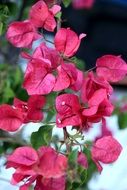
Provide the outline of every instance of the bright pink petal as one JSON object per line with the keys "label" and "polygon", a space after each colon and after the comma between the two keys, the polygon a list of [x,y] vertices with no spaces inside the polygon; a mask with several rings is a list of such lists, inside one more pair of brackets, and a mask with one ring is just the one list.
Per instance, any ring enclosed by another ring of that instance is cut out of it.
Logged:
{"label": "bright pink petal", "polygon": [[21,47],[28,48],[32,46],[33,41],[34,41],[40,38],[41,36],[38,34],[37,33],[33,26],[33,25],[30,21],[26,20],[27,21],[17,22],[13,22],[9,27],[7,33],[7,37],[8,41],[14,45],[15,46],[20,48]]}
{"label": "bright pink petal", "polygon": [[56,81],[53,91],[58,91],[68,88],[70,84],[70,79],[66,71],[60,66],[57,68],[58,76],[56,77]]}
{"label": "bright pink petal", "polygon": [[106,89],[107,95],[111,95],[113,91],[112,87],[110,85],[103,77],[99,77],[94,75],[93,72],[90,72],[84,79],[81,91],[81,98],[83,103],[87,103],[88,100],[92,97],[96,90],[102,89]]}
{"label": "bright pink petal", "polygon": [[39,170],[39,174],[46,178],[52,178],[50,177],[57,178],[58,178],[66,174],[65,173],[65,172],[67,168],[67,159],[64,155],[57,153],[54,149],[49,147],[46,152],[45,147],[44,148],[42,147],[39,151],[43,152],[42,153],[42,155],[40,159]]}
{"label": "bright pink petal", "polygon": [[50,12],[51,11],[53,15],[55,15],[60,12],[61,8],[59,5],[54,5],[54,6],[50,8]]}
{"label": "bright pink petal", "polygon": [[60,57],[57,50],[52,48],[47,47],[45,43],[41,43],[40,46],[38,46],[35,50],[33,54],[33,58],[40,59],[42,58],[47,59],[51,62],[51,67],[56,69],[56,68],[60,63],[61,58]]}
{"label": "bright pink petal", "polygon": [[3,104],[5,105],[1,105],[0,108],[0,129],[7,131],[13,132],[14,131],[18,130],[21,126],[23,122],[23,116],[20,110],[16,109],[9,105]]}
{"label": "bright pink petal", "polygon": [[79,91],[81,88],[83,84],[83,81],[84,77],[83,72],[77,69],[77,78],[74,84],[73,85],[72,84],[70,88],[75,91]]}
{"label": "bright pink petal", "polygon": [[36,163],[38,162],[38,155],[37,153],[33,148],[29,147],[22,147],[15,149],[15,151],[9,156],[8,156],[7,160],[12,163],[12,167],[13,167],[13,163],[15,163],[22,166],[23,165],[27,166],[31,166]]}
{"label": "bright pink petal", "polygon": [[92,107],[84,109],[82,113],[84,116],[92,116],[96,114],[98,110],[98,106],[92,106]]}
{"label": "bright pink petal", "polygon": [[73,114],[63,115],[57,114],[56,117],[56,121],[57,127],[62,128],[68,126],[78,126],[82,124],[82,122],[80,114]]}
{"label": "bright pink petal", "polygon": [[56,102],[55,106],[56,104],[56,109],[58,112],[59,113],[63,115],[64,114],[71,113],[71,114],[75,113],[80,110],[81,106],[80,107],[78,96],[77,96],[73,94],[65,94],[61,95],[56,98]]}
{"label": "bright pink petal", "polygon": [[92,155],[92,158],[97,161],[99,161],[105,163],[111,163],[117,160],[122,150],[122,146],[120,145],[118,141],[111,136],[107,136],[97,140],[93,146],[91,151]]}
{"label": "bright pink petal", "polygon": [[34,95],[30,97],[28,101],[28,111],[26,120],[29,122],[29,121],[36,122],[40,121],[44,118],[43,117],[42,109],[45,104],[45,97],[37,95]]}
{"label": "bright pink petal", "polygon": [[105,78],[108,81],[113,82],[117,82],[123,79],[127,73],[127,65],[125,61],[119,56],[110,55],[106,55],[99,58],[98,58],[96,63],[97,69],[97,75],[101,77],[101,76]]}
{"label": "bright pink petal", "polygon": [[76,33],[68,28],[67,29],[63,28],[62,28],[56,33],[54,42],[55,44],[56,49],[61,53],[65,55],[64,56],[70,57],[74,55],[78,49],[82,38],[86,36],[85,34],[82,34],[78,37]]}
{"label": "bright pink petal", "polygon": [[42,95],[47,94],[51,92],[55,84],[55,78],[52,74],[48,73],[48,69],[51,67],[49,65],[50,63],[51,62],[45,59],[41,59],[37,60],[38,59],[31,61],[28,65],[25,75],[25,77],[24,81],[23,86],[27,91],[29,95]]}
{"label": "bright pink petal", "polygon": [[107,98],[107,93],[105,89],[101,89],[96,91],[95,92],[91,98],[88,102],[89,105],[92,106],[96,106],[100,104],[103,100]]}
{"label": "bright pink petal", "polygon": [[30,11],[30,14],[29,14],[31,22],[33,23],[35,27],[43,27],[44,24],[46,19],[47,19],[49,12],[48,8],[45,2],[41,0],[39,1],[35,4],[33,5]]}
{"label": "bright pink petal", "polygon": [[45,20],[44,27],[47,31],[49,31],[53,32],[56,26],[56,22],[53,15],[49,13],[47,19]]}

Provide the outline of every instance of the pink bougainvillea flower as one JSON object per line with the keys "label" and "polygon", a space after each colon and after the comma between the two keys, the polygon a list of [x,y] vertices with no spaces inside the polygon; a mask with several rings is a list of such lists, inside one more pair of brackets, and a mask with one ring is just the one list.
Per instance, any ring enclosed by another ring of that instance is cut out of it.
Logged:
{"label": "pink bougainvillea flower", "polygon": [[52,48],[47,47],[45,43],[41,43],[39,47],[36,48],[32,56],[34,58],[39,59],[37,58],[41,59],[42,58],[50,60],[51,64],[51,66],[54,70],[61,62],[61,58],[57,50]]}
{"label": "pink bougainvillea flower", "polygon": [[59,54],[57,50],[53,48],[49,48],[45,43],[41,43],[35,50],[32,55],[29,55],[29,54],[25,52],[21,52],[21,54],[22,58],[30,60],[33,59],[43,59],[41,60],[45,59],[49,60],[51,63],[51,67],[52,69],[56,69],[59,64],[61,64],[62,60],[62,59]]}
{"label": "pink bougainvillea flower", "polygon": [[53,148],[47,147],[49,148],[45,147],[43,147],[38,150],[39,152],[40,158],[39,169],[38,173],[46,178],[50,178],[55,177],[53,178],[58,178],[65,175],[65,171],[67,167],[67,159],[64,155],[60,154],[58,154]]}
{"label": "pink bougainvillea flower", "polygon": [[9,25],[9,27],[7,31],[7,40],[15,46],[21,48],[21,47],[26,48],[30,48],[32,45],[33,41],[37,40],[37,39],[41,38],[41,35],[39,35],[33,25],[29,20],[24,20],[26,21],[14,22],[13,23]]}
{"label": "pink bougainvillea flower", "polygon": [[95,0],[73,0],[72,3],[73,3],[73,7],[76,9],[84,9],[84,8],[88,9],[92,8],[93,5]]}
{"label": "pink bougainvillea flower", "polygon": [[89,73],[84,79],[81,91],[81,99],[83,103],[87,103],[88,100],[92,97],[96,90],[102,89],[106,89],[107,95],[111,95],[113,91],[113,90],[111,86],[103,77],[99,77],[94,75],[93,72],[89,72]]}
{"label": "pink bougainvillea flower", "polygon": [[[45,147],[43,146],[37,151],[30,147],[21,147],[16,149],[7,159],[7,168],[8,168],[12,167],[16,169],[15,173],[13,174],[12,181],[13,184],[17,184],[25,179],[28,179],[23,183],[25,184],[20,187],[20,189],[25,190],[27,190],[34,181],[36,185],[34,189],[37,190],[50,190],[57,190],[63,185],[62,189],[64,190],[65,184],[65,178],[67,167],[68,167],[67,162],[67,158],[63,155],[59,153],[56,152],[53,148],[49,147]],[[60,182],[59,183],[59,184],[56,183]]]}
{"label": "pink bougainvillea flower", "polygon": [[49,94],[52,90],[54,86],[55,82],[55,76],[52,76],[54,75],[50,73],[51,67],[51,62],[49,60],[45,59],[32,59],[29,63],[27,67],[24,79],[23,87],[26,89],[29,95],[42,95]]}
{"label": "pink bougainvillea flower", "polygon": [[43,96],[33,95],[28,100],[28,102],[25,102],[20,100],[16,98],[14,100],[14,104],[13,106],[7,105],[5,104],[0,106],[0,129],[7,131],[13,132],[14,131],[18,130],[21,126],[22,124],[30,122],[37,122],[42,120],[43,119],[43,115],[42,110],[41,110],[45,103],[45,99]]}
{"label": "pink bougainvillea flower", "polygon": [[27,123],[31,121],[32,122],[37,122],[42,120],[43,118],[42,108],[45,104],[45,97],[37,95],[35,95],[31,96],[28,100],[28,102],[24,102],[16,98],[14,100],[14,106],[17,108],[21,109],[22,112],[24,116],[24,123]]}
{"label": "pink bougainvillea flower", "polygon": [[57,112],[56,121],[58,127],[64,127],[68,125],[71,125],[76,126],[81,124],[82,123],[80,115],[80,112],[79,112],[81,108],[79,101],[78,96],[77,96],[73,94],[65,94],[58,96],[56,99],[56,104],[55,102]]}
{"label": "pink bougainvillea flower", "polygon": [[75,83],[70,86],[71,89],[75,91],[79,91],[81,88],[83,84],[84,80],[84,76],[83,72],[78,69],[77,70],[77,77]]}
{"label": "pink bougainvillea flower", "polygon": [[120,57],[122,56],[106,55],[99,58],[98,58],[96,63],[97,69],[96,71],[98,76],[103,77],[108,81],[113,82],[117,82],[123,79],[127,73],[127,65],[125,61]]}
{"label": "pink bougainvillea flower", "polygon": [[11,155],[7,157],[8,162],[7,163],[7,168],[12,167],[16,168],[24,166],[32,166],[38,162],[39,158],[37,152],[31,147],[29,147],[25,146],[27,147],[22,147],[15,149],[15,150]]}
{"label": "pink bougainvillea flower", "polygon": [[76,68],[74,64],[70,63],[65,63],[61,64],[61,65],[57,67],[58,76],[56,76],[56,82],[53,90],[55,91],[59,91],[67,88],[70,88],[76,91],[80,90],[81,87],[83,82],[83,72],[82,72]]}
{"label": "pink bougainvillea flower", "polygon": [[102,170],[102,165],[101,167],[100,162],[107,164],[107,163],[111,163],[117,160],[122,150],[122,146],[120,145],[118,141],[111,136],[107,136],[97,140],[94,144],[91,151],[93,161],[95,162],[97,166],[99,171],[101,172]]}
{"label": "pink bougainvillea flower", "polygon": [[42,0],[39,1],[31,7],[30,13],[29,16],[31,21],[35,27],[40,28],[44,28],[49,31],[54,31],[54,30],[56,26],[56,22],[54,17],[61,9],[61,7],[57,5],[55,5],[49,9],[46,3]]}
{"label": "pink bougainvillea flower", "polygon": [[88,163],[86,155],[82,152],[79,152],[78,155],[78,161],[77,159],[78,163],[79,164],[85,168],[86,170],[88,167]]}
{"label": "pink bougainvillea flower", "polygon": [[56,49],[65,56],[68,57],[70,57],[74,55],[77,51],[80,45],[81,39],[85,37],[87,35],[83,34],[80,34],[79,38],[78,35],[73,31],[69,28],[65,29],[67,28],[62,28],[56,33],[54,41]]}
{"label": "pink bougainvillea flower", "polygon": [[113,111],[113,106],[107,98],[107,94],[106,89],[102,89],[95,91],[95,92],[92,97],[88,100],[88,108],[83,109],[83,110],[82,114],[87,117],[87,121],[92,122],[98,122],[105,116],[110,116]]}
{"label": "pink bougainvillea flower", "polygon": [[0,106],[0,129],[5,130],[3,131],[8,131],[12,132],[18,130],[21,126],[23,122],[23,118],[24,119],[21,111],[20,110],[13,107],[9,105],[4,104]]}

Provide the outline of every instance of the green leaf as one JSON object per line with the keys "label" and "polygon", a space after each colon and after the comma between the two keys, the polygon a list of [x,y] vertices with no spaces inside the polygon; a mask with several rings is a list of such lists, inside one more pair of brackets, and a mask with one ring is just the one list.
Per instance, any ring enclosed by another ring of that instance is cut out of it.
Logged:
{"label": "green leaf", "polygon": [[4,23],[0,22],[0,35],[2,35],[3,29],[3,24]]}
{"label": "green leaf", "polygon": [[60,12],[56,14],[55,17],[56,18],[59,20],[61,20],[62,12]]}
{"label": "green leaf", "polygon": [[45,121],[46,123],[52,120],[52,119],[55,115],[56,114],[56,110],[54,104],[54,100],[56,99],[57,95],[56,91],[55,93],[53,92],[48,95],[47,96],[47,104],[45,108],[45,109],[49,110],[47,111],[47,115]]}
{"label": "green leaf", "polygon": [[81,70],[84,70],[85,68],[85,62],[82,60],[74,56],[74,58],[73,56],[70,60],[75,63],[77,68]]}
{"label": "green leaf", "polygon": [[71,150],[73,151],[69,154],[68,159],[69,167],[73,169],[74,168],[77,166],[77,159],[78,153],[78,149],[74,149],[76,150]]}
{"label": "green leaf", "polygon": [[79,170],[80,180],[80,185],[81,185],[86,181],[87,177],[87,170],[85,169],[81,166],[79,166]]}
{"label": "green leaf", "polygon": [[120,113],[118,116],[118,121],[119,127],[120,129],[124,129],[127,128],[127,112],[123,113]]}
{"label": "green leaf", "polygon": [[15,86],[21,83],[22,81],[23,76],[22,78],[22,72],[20,68],[18,66],[15,70],[14,81]]}
{"label": "green leaf", "polygon": [[7,83],[4,89],[3,90],[3,98],[6,103],[9,99],[14,97],[15,95],[13,89],[11,89],[9,81],[7,81]]}
{"label": "green leaf", "polygon": [[63,0],[63,3],[65,7],[68,7],[70,4],[72,0]]}
{"label": "green leaf", "polygon": [[45,145],[46,146],[50,144],[52,136],[52,132],[53,126],[47,125],[43,125],[45,126],[40,127],[38,131],[37,132],[33,132],[31,136],[31,143],[34,148],[37,149],[41,146]]}

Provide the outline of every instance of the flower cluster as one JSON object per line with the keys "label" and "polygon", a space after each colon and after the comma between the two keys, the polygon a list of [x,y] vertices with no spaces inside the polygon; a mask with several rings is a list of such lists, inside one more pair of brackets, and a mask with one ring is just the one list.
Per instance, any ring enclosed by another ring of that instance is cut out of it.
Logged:
{"label": "flower cluster", "polygon": [[[93,124],[105,120],[105,117],[111,115],[114,107],[110,101],[110,95],[112,94],[113,90],[109,82],[116,82],[124,78],[127,73],[127,64],[120,56],[110,55],[106,55],[98,59],[96,63],[96,74],[91,71],[84,72],[78,69],[73,61],[72,56],[74,56],[80,46],[81,40],[87,34],[80,34],[79,36],[69,28],[60,28],[56,33],[54,39],[54,48],[48,47],[45,42],[42,42],[34,51],[32,55],[22,52],[22,57],[28,60],[28,64],[24,76],[23,87],[27,92],[30,97],[27,102],[25,102],[15,98],[13,106],[7,105],[5,104],[0,106],[0,129],[10,132],[18,130],[22,124],[30,122],[40,122],[44,118],[43,109],[46,104],[46,99],[48,95],[56,92],[57,96],[54,102],[54,106],[56,110],[56,124],[58,128],[63,128],[65,135],[64,143],[66,144],[67,151],[64,156],[49,146],[42,146],[36,151],[32,148],[27,146],[18,148],[7,158],[7,168],[13,167],[17,170],[13,175],[12,181],[13,185],[24,180],[27,180],[20,188],[20,190],[27,190],[32,183],[36,182],[34,189],[37,190],[66,190],[67,172],[70,169],[68,156],[72,150],[67,140],[69,140],[69,136],[67,129],[69,125],[73,126],[79,132],[83,135]],[[15,47],[30,48],[33,42],[34,41],[41,37],[45,39],[45,37],[38,32],[42,29],[50,31],[54,31],[56,27],[55,15],[60,12],[61,8],[59,5],[53,5],[49,0],[47,5],[45,1],[40,0],[31,7],[28,20],[12,23],[9,27],[7,33],[7,38]],[[120,144],[108,132],[108,135],[99,139],[97,139],[90,149],[91,153],[91,157],[97,166],[98,170],[101,171],[102,169],[101,163],[112,163],[117,159],[121,152],[122,148]],[[88,164],[86,156],[81,149],[78,153],[76,162],[87,170]],[[71,146],[73,146],[72,139],[71,140]]]}

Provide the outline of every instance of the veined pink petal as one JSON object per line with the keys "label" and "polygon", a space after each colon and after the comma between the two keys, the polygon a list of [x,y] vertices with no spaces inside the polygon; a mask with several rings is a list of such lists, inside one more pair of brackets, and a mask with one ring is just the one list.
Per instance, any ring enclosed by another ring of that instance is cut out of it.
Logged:
{"label": "veined pink petal", "polygon": [[44,149],[44,154],[43,151],[43,146],[39,151],[43,152],[42,153],[42,155],[40,159],[39,169],[39,173],[38,174],[43,176],[45,178],[58,178],[63,176],[64,174],[65,176],[65,172],[67,168],[67,158],[63,155],[58,153],[52,148],[48,148],[46,152],[45,150],[45,146]]}
{"label": "veined pink petal", "polygon": [[0,129],[11,132],[15,131],[19,129],[23,123],[23,116],[22,112],[18,109],[16,109],[9,105],[4,104],[0,106]]}
{"label": "veined pink petal", "polygon": [[56,22],[52,14],[49,13],[47,19],[45,20],[44,27],[47,31],[49,31],[53,32],[56,26]]}
{"label": "veined pink petal", "polygon": [[45,59],[34,59],[28,64],[27,69],[25,74],[25,78],[24,81],[23,86],[27,91],[29,95],[42,95],[47,94],[51,92],[55,84],[55,78],[53,74],[49,73],[48,74],[50,67],[49,63],[50,64],[51,64],[49,60]]}
{"label": "veined pink petal", "polygon": [[106,55],[99,58],[98,58],[96,63],[97,69],[97,75],[101,77],[102,76],[108,81],[113,82],[117,82],[123,79],[127,73],[127,65],[125,61],[119,56],[110,55]]}
{"label": "veined pink petal", "polygon": [[60,13],[61,7],[59,5],[55,5],[49,9],[52,13],[54,15],[56,15],[59,11]]}
{"label": "veined pink petal", "polygon": [[41,35],[38,34],[33,26],[33,25],[29,20],[25,20],[27,21],[14,22],[11,24],[10,25],[7,31],[7,37],[8,41],[14,45],[15,46],[20,48],[21,47],[28,48],[32,46],[33,41],[37,40],[37,39],[41,38]]}
{"label": "veined pink petal", "polygon": [[81,34],[78,38],[78,35],[73,31],[68,28],[67,29],[63,28],[62,28],[56,33],[54,42],[55,44],[56,49],[61,53],[65,55],[63,56],[69,57],[73,56],[76,52],[78,49],[82,38],[86,36],[85,34]]}
{"label": "veined pink petal", "polygon": [[[27,147],[22,147],[15,149],[15,151],[7,158],[8,162],[15,163],[22,166],[22,165],[29,166],[33,165],[33,164],[37,163],[39,158],[38,159],[38,155],[37,153],[33,148],[29,147],[25,146]],[[13,164],[12,165],[13,167]]]}
{"label": "veined pink petal", "polygon": [[34,25],[36,27],[43,27],[46,19],[47,19],[49,12],[48,8],[46,4],[43,0],[38,1],[36,4],[33,5],[30,11],[29,16],[31,21]]}
{"label": "veined pink petal", "polygon": [[97,162],[101,162],[106,164],[107,163],[111,163],[117,160],[122,150],[122,146],[120,145],[118,141],[111,136],[107,136],[103,137],[97,140],[94,144],[91,151],[92,156],[93,160]]}

